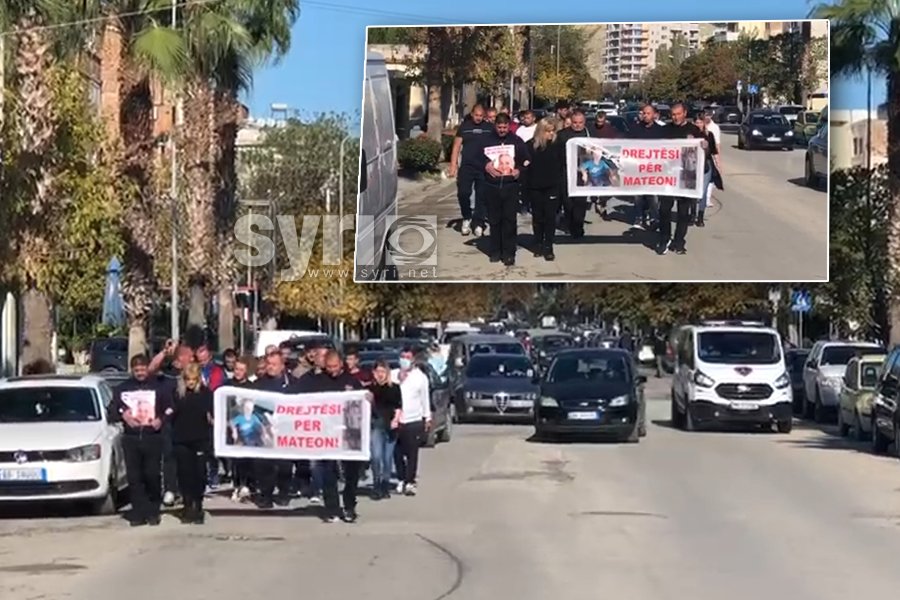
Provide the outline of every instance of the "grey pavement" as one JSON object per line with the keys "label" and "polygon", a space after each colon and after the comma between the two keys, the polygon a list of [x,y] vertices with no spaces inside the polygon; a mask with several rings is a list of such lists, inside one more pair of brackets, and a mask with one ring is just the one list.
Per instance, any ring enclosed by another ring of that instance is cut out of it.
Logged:
{"label": "grey pavement", "polygon": [[[462,281],[772,281],[823,280],[827,279],[828,217],[828,197],[824,189],[814,190],[803,186],[805,149],[798,148],[793,151],[743,151],[736,149],[736,135],[723,131],[722,163],[726,190],[716,191],[706,214],[707,227],[689,229],[686,255],[657,256],[652,248],[657,238],[654,233],[632,230],[633,205],[630,201],[610,200],[613,220],[604,222],[594,211],[588,214],[585,238],[577,242],[558,231],[555,262],[548,262],[531,254],[531,216],[519,216],[519,250],[514,268],[488,262],[487,238],[462,237],[459,231],[459,210],[454,179],[434,184],[422,193],[407,188],[399,203],[399,215],[436,215],[438,222],[436,267],[423,272],[432,279]],[[401,245],[419,249],[422,243],[410,232],[401,237]],[[401,279],[422,279],[421,270],[412,275],[401,273]]]}
{"label": "grey pavement", "polygon": [[263,515],[216,498],[207,526],[183,526],[167,515],[161,527],[132,529],[116,517],[0,518],[0,598],[15,600],[155,600],[161,598],[233,600],[260,597],[299,597],[307,599],[440,600],[548,599],[585,600],[607,597],[635,600],[757,600],[762,597],[797,600],[894,597],[900,586],[900,492],[897,459],[868,455],[860,445],[838,439],[831,430],[798,424],[792,434],[680,432],[668,427],[667,380],[649,382],[649,433],[638,446],[601,443],[540,444],[529,441],[531,427],[520,425],[467,425],[456,428],[453,441],[424,452],[419,496],[375,503],[362,499],[358,524],[323,524],[302,508]]}

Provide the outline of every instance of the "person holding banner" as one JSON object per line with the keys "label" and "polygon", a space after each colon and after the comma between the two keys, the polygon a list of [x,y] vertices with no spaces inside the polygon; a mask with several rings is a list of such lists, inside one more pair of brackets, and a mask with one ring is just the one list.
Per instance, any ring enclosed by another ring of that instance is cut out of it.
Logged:
{"label": "person holding banner", "polygon": [[[661,139],[665,137],[665,129],[657,122],[658,114],[656,108],[649,104],[645,104],[640,108],[638,124],[629,130],[631,139]],[[637,229],[650,229],[650,218],[658,211],[657,200],[656,196],[650,195],[638,196],[635,203],[636,213],[633,227]]]}
{"label": "person holding banner", "polygon": [[507,114],[499,114],[496,120],[494,133],[484,140],[483,153],[485,175],[484,192],[490,230],[489,234],[490,260],[493,264],[502,260],[505,266],[514,266],[517,247],[517,221],[520,181],[528,164],[529,159],[527,146],[523,140],[509,131],[510,120]]}
{"label": "person holding banner", "polygon": [[[293,472],[293,463],[289,461],[261,459],[256,461],[256,477],[260,492],[257,505],[261,509],[272,509],[277,501],[278,506],[288,506],[290,502],[290,497]],[[298,389],[298,381],[287,372],[283,356],[276,347],[273,351],[268,353],[266,359],[266,373],[254,383],[253,388],[265,391],[284,393],[296,393]],[[277,484],[278,498],[274,498]]]}
{"label": "person holding banner", "polygon": [[392,381],[390,368],[385,361],[380,360],[376,363],[373,373],[374,382],[370,388],[373,396],[372,403],[371,436],[371,463],[373,475],[372,500],[378,500],[390,498],[390,481],[393,465],[397,434],[400,423],[402,400],[400,387]]}
{"label": "person holding banner", "polygon": [[[657,250],[658,254],[663,255],[672,250],[681,255],[686,254],[686,236],[689,224],[691,209],[695,202],[693,198],[680,196],[662,196],[660,200],[660,223],[659,227],[660,241]],[[687,119],[687,110],[684,103],[678,102],[671,107],[672,121],[664,127],[667,139],[676,139],[703,138],[705,137],[695,125]],[[672,218],[672,210],[677,204],[677,211],[675,233],[673,239],[671,230]],[[704,140],[703,146],[704,150],[708,144]]]}
{"label": "person holding banner", "polygon": [[416,494],[419,449],[426,433],[432,427],[431,410],[430,387],[428,376],[421,370],[415,366],[415,350],[407,346],[400,354],[400,368],[392,371],[392,381],[400,385],[401,395],[401,417],[397,433],[398,441],[395,452],[395,463],[398,479],[397,493],[412,496]]}
{"label": "person holding banner", "polygon": [[[585,234],[584,227],[589,198],[583,197],[573,197],[569,195],[568,179],[563,168],[563,195],[562,199],[564,223],[567,230],[572,238],[576,240],[583,238]],[[574,110],[571,115],[571,125],[559,132],[558,137],[559,143],[565,146],[569,140],[577,138],[588,138],[592,137],[586,126],[586,116],[582,110]]]}
{"label": "person holding banner", "polygon": [[206,483],[206,467],[211,456],[213,401],[212,391],[202,382],[202,367],[194,362],[183,370],[176,395],[172,420],[174,449],[180,486],[184,503],[182,522],[186,524],[204,524],[203,502]]}

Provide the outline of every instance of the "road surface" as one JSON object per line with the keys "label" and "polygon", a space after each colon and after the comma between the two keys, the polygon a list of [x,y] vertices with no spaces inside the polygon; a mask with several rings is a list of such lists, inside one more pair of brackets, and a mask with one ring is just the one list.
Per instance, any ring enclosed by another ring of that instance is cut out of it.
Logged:
{"label": "road surface", "polygon": [[[613,220],[605,222],[595,213],[589,212],[585,238],[577,242],[558,231],[555,262],[533,257],[531,250],[531,216],[519,217],[519,250],[514,268],[488,262],[487,238],[462,237],[459,231],[459,212],[454,179],[423,194],[405,194],[399,202],[399,215],[436,215],[438,222],[436,268],[403,270],[400,279],[415,279],[483,281],[804,281],[827,279],[828,219],[828,197],[824,189],[812,190],[803,185],[805,151],[737,150],[735,133],[723,132],[722,160],[726,190],[716,191],[706,214],[706,228],[690,228],[687,238],[688,254],[659,256],[652,250],[657,239],[654,233],[631,230],[633,203],[612,199]],[[421,248],[420,234],[407,232],[400,245]]]}
{"label": "road surface", "polygon": [[900,488],[897,459],[867,455],[862,447],[811,426],[800,425],[789,435],[754,433],[686,433],[669,428],[666,381],[650,380],[649,435],[638,445],[532,443],[527,425],[468,425],[456,427],[453,441],[425,452],[419,496],[375,503],[362,499],[360,523],[325,525],[302,509],[261,514],[217,498],[206,526],[183,526],[167,515],[161,527],[132,529],[116,517],[27,518],[22,516],[0,519],[0,598],[12,600],[157,600],[161,598],[236,600],[259,597],[278,598],[384,600],[494,600],[498,598],[591,600],[604,596],[632,600],[758,600],[761,596],[797,600],[844,600],[852,597],[891,598],[900,590]]}

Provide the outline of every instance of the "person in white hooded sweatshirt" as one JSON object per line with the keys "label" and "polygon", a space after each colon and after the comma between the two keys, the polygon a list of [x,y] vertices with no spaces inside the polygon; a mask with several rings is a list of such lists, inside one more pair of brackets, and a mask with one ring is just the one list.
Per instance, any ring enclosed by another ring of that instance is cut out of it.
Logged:
{"label": "person in white hooded sweatshirt", "polygon": [[395,447],[395,467],[398,479],[397,493],[412,496],[416,494],[416,483],[419,449],[427,432],[432,426],[430,399],[430,385],[428,377],[423,371],[416,367],[414,362],[415,354],[413,348],[404,348],[400,355],[400,368],[392,371],[392,379],[400,386],[402,403],[401,416],[397,436],[397,443]]}

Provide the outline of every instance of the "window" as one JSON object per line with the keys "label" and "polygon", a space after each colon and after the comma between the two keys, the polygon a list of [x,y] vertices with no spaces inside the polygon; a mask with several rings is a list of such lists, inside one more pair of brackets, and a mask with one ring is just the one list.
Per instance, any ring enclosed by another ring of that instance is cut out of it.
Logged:
{"label": "window", "polygon": [[92,390],[85,387],[47,387],[24,388],[6,388],[0,392],[0,423],[80,422],[100,420],[101,414]]}
{"label": "window", "polygon": [[365,90],[363,123],[362,128],[363,133],[361,142],[370,161],[378,156],[378,142],[376,130],[374,109],[373,105],[374,101],[371,86],[367,83]]}
{"label": "window", "polygon": [[875,348],[868,346],[830,346],[824,350],[822,354],[821,365],[826,366],[846,365],[856,356],[867,353],[872,354]]}
{"label": "window", "polygon": [[699,355],[700,361],[716,364],[774,364],[780,362],[782,358],[777,336],[764,332],[740,331],[705,331],[698,335]]}
{"label": "window", "polygon": [[600,382],[629,382],[629,370],[625,359],[618,356],[612,357],[564,357],[556,360],[548,377],[548,382],[557,383],[573,381]]}
{"label": "window", "polygon": [[394,134],[393,125],[393,103],[388,76],[378,76],[371,79],[372,102],[376,113],[376,121],[378,129],[386,139],[379,139],[382,148],[384,149],[393,144],[393,138],[391,134]]}
{"label": "window", "polygon": [[856,384],[858,372],[858,362],[853,362],[849,364],[845,372],[844,381],[845,385],[850,389],[856,389]]}
{"label": "window", "polygon": [[104,382],[99,385],[101,401],[104,407],[108,408],[113,398],[113,392],[110,386],[105,382]]}
{"label": "window", "polygon": [[471,378],[521,378],[533,376],[532,366],[529,360],[524,357],[477,356],[473,358],[466,372],[467,376]]}
{"label": "window", "polygon": [[862,367],[859,379],[861,388],[868,389],[873,389],[876,387],[880,373],[880,365],[870,363],[862,364]]}

